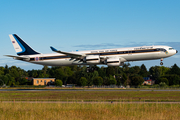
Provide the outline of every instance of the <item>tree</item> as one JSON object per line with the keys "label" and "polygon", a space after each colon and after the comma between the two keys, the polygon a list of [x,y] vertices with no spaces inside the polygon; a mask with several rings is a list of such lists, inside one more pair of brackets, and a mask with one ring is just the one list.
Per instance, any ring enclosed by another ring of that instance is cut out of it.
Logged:
{"label": "tree", "polygon": [[108,66],[106,72],[107,77],[108,76],[111,75],[115,75],[115,67],[109,66]]}
{"label": "tree", "polygon": [[132,67],[130,67],[128,71],[127,70],[126,74],[132,75],[136,74],[136,72],[134,68]]}
{"label": "tree", "polygon": [[161,87],[167,87],[166,83],[164,82],[160,82],[159,85]]}
{"label": "tree", "polygon": [[7,64],[6,63],[4,71],[4,75],[8,74],[9,73],[9,69]]}
{"label": "tree", "polygon": [[152,76],[154,80],[158,80],[158,78],[160,78],[162,74],[162,71],[160,66],[154,66],[156,67],[151,67],[149,70],[149,71]]}
{"label": "tree", "polygon": [[46,73],[48,73],[48,66],[44,66],[41,71],[41,72],[38,77],[41,78],[48,78],[49,76],[50,75]]}
{"label": "tree", "polygon": [[63,71],[65,76],[64,77],[65,84],[67,84],[67,81],[69,77],[73,75],[73,72],[69,66],[65,66],[67,67],[63,67]]}
{"label": "tree", "polygon": [[166,83],[164,84],[169,85],[169,82],[167,78],[159,78],[159,83]]}
{"label": "tree", "polygon": [[57,79],[56,78],[55,85],[56,86],[58,86],[62,87],[62,83],[63,84],[61,80]]}
{"label": "tree", "polygon": [[41,72],[38,76],[38,78],[45,78],[44,74],[42,73]]}
{"label": "tree", "polygon": [[166,78],[167,78],[169,83],[169,85],[179,85],[180,83],[180,77],[178,75],[174,74],[169,74],[171,75],[165,75],[161,77]]}
{"label": "tree", "polygon": [[124,72],[121,79],[121,83],[125,85],[125,83],[127,80],[127,76]]}
{"label": "tree", "polygon": [[4,75],[6,76],[8,80],[7,83],[8,86],[14,86],[15,85],[15,81],[14,77],[10,77],[12,76],[8,74]]}
{"label": "tree", "polygon": [[135,67],[130,67],[128,71],[128,72],[125,73],[130,73],[131,75],[134,74],[138,74],[140,71],[140,67],[138,66],[133,66]]}
{"label": "tree", "polygon": [[63,79],[65,76],[65,75],[62,69],[60,68],[57,69],[53,72],[55,73],[54,76],[56,79],[59,79],[63,81]]}
{"label": "tree", "polygon": [[4,84],[8,85],[7,84],[9,80],[9,76],[11,75],[7,74],[5,75],[0,75],[0,79],[4,82]]}
{"label": "tree", "polygon": [[0,75],[4,75],[4,67],[0,67]]}
{"label": "tree", "polygon": [[18,80],[21,76],[20,77],[20,72],[18,70],[16,66],[11,66],[10,69],[9,74],[15,78],[15,80]]}
{"label": "tree", "polygon": [[85,86],[87,85],[87,79],[85,77],[81,77],[79,81],[79,85],[84,87]]}
{"label": "tree", "polygon": [[129,70],[130,63],[126,63],[128,64],[124,64],[123,66],[123,70],[126,74]]}
{"label": "tree", "polygon": [[106,76],[106,70],[102,65],[102,67],[98,69],[98,72],[99,76],[103,77]]}
{"label": "tree", "polygon": [[28,82],[26,78],[22,78],[18,81],[19,83],[19,85],[27,85],[27,81]]}
{"label": "tree", "polygon": [[132,76],[131,83],[131,84],[136,86],[141,85],[142,85],[142,84],[144,81],[143,77],[139,76],[134,76],[133,78]]}
{"label": "tree", "polygon": [[94,78],[99,76],[98,72],[96,71],[92,72],[87,73],[86,71],[85,77],[87,78],[87,85],[89,86],[93,85],[93,82]]}
{"label": "tree", "polygon": [[28,74],[30,78],[31,77],[37,78],[38,76],[37,70],[33,70],[35,69],[31,70],[28,70]]}
{"label": "tree", "polygon": [[140,68],[139,76],[140,75],[143,77],[147,77],[148,75],[148,73],[145,65],[143,63]]}
{"label": "tree", "polygon": [[116,85],[117,81],[116,80],[113,76],[110,76],[109,83],[109,85]]}
{"label": "tree", "polygon": [[99,77],[95,77],[93,80],[93,84],[99,86],[101,86],[103,84],[103,80],[102,77],[98,76]]}
{"label": "tree", "polygon": [[109,85],[109,77],[105,76],[103,79],[103,85]]}
{"label": "tree", "polygon": [[139,66],[135,66],[131,68],[134,68],[134,74],[138,74],[140,71],[141,70]]}
{"label": "tree", "polygon": [[170,70],[171,75],[172,74],[175,74],[180,75],[180,69],[175,63]]}
{"label": "tree", "polygon": [[162,66],[161,65],[162,76],[170,73],[170,68]]}
{"label": "tree", "polygon": [[119,85],[117,86],[122,85],[121,80],[121,75],[116,75],[116,81],[117,81],[116,85]]}

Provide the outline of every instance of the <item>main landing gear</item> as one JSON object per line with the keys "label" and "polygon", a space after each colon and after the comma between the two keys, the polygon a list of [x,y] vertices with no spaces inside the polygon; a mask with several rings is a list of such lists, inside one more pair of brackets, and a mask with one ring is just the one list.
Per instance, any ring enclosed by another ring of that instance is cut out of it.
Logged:
{"label": "main landing gear", "polygon": [[88,66],[90,67],[87,67],[87,73],[95,71],[93,70],[95,69],[91,66]]}
{"label": "main landing gear", "polygon": [[94,72],[94,70],[97,70],[97,66],[95,65],[89,65],[89,67],[87,67],[87,72]]}
{"label": "main landing gear", "polygon": [[162,57],[161,60],[160,65],[163,65],[163,61],[162,63],[163,59]]}

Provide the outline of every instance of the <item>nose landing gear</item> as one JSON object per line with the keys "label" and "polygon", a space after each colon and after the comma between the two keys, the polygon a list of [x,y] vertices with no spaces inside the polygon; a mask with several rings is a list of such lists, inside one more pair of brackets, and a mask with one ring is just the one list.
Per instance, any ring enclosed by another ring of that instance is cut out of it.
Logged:
{"label": "nose landing gear", "polygon": [[162,57],[161,60],[160,65],[163,65],[163,61],[162,63],[163,59]]}

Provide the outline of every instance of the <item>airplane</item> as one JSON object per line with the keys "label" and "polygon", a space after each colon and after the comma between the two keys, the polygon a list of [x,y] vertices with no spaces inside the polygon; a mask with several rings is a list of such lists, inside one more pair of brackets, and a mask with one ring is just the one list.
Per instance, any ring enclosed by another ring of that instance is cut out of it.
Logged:
{"label": "airplane", "polygon": [[18,56],[10,55],[4,55],[6,56],[14,58],[15,60],[19,60],[36,64],[44,65],[49,66],[61,66],[82,65],[87,65],[91,66],[96,65],[119,66],[123,66],[124,62],[128,62],[146,60],[150,60],[159,59],[161,60],[160,65],[163,65],[163,59],[171,56],[176,54],[178,51],[171,47],[167,46],[159,46],[159,45],[135,47],[121,48],[106,49],[98,50],[77,51],[73,52],[67,52],[58,50],[51,46],[51,50],[56,53],[47,54],[43,54],[38,52],[34,50],[27,44],[18,36],[15,34],[10,34],[9,36],[16,52]]}

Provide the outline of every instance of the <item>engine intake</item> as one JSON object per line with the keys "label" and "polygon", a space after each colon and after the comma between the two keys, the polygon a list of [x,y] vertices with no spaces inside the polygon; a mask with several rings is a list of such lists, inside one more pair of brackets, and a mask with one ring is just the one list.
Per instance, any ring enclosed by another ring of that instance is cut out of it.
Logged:
{"label": "engine intake", "polygon": [[84,62],[85,62],[89,64],[96,64],[100,63],[100,59],[99,55],[89,55],[85,57]]}

